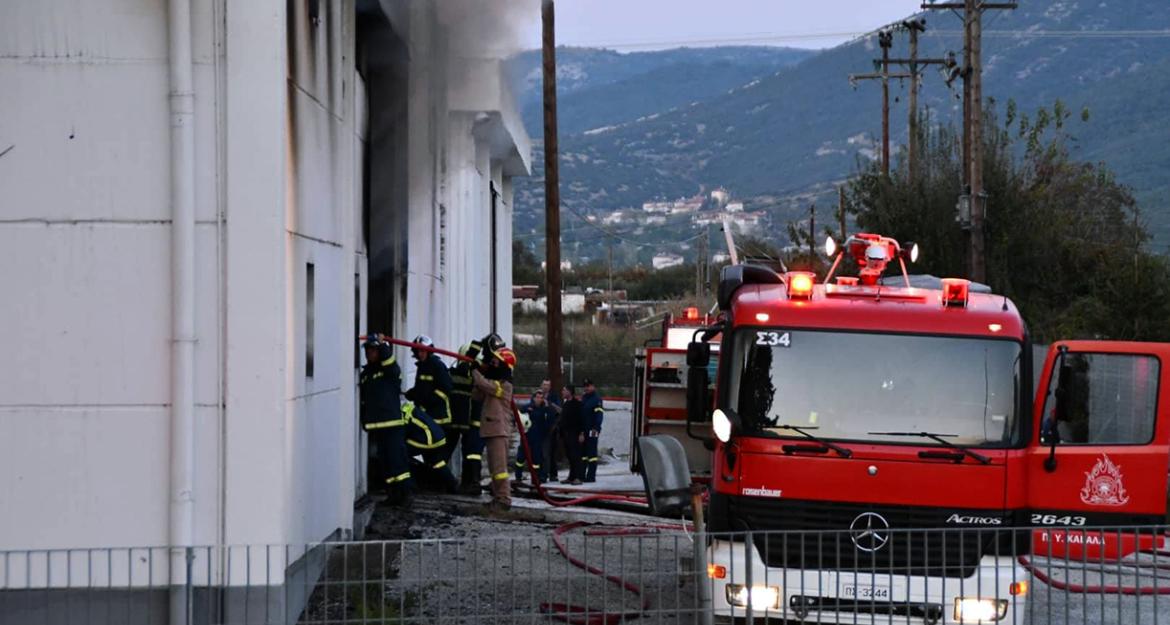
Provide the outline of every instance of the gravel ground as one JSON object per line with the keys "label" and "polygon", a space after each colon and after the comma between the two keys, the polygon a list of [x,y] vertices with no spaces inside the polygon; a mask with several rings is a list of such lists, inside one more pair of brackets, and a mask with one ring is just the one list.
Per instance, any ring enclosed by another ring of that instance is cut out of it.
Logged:
{"label": "gravel ground", "polygon": [[[1093,625],[1122,624],[1170,624],[1170,595],[1170,590],[1170,558],[1160,555],[1156,560],[1148,556],[1103,566],[1095,564],[1035,558],[1035,567],[1054,582],[1049,586],[1033,580],[1029,603],[1023,621],[1035,625],[1061,624],[1065,623]],[[1075,591],[1077,586],[1093,589],[1103,587],[1144,588],[1147,595]]]}
{"label": "gravel ground", "polygon": [[551,516],[541,509],[518,507],[505,519],[480,515],[479,504],[463,498],[420,497],[409,511],[380,508],[375,514],[368,539],[390,541],[337,551],[331,560],[330,576],[321,584],[305,623],[383,622],[428,624],[433,623],[554,623],[555,604],[575,605],[598,617],[602,611],[637,614],[639,623],[694,623],[695,601],[690,563],[692,550],[690,536],[678,531],[629,536],[585,535],[598,529],[581,527],[565,534],[564,540],[571,555],[641,588],[642,596],[570,564],[555,547],[552,534],[560,524],[575,517],[606,521],[606,527],[630,526],[630,521],[650,522],[634,516],[560,511]]}

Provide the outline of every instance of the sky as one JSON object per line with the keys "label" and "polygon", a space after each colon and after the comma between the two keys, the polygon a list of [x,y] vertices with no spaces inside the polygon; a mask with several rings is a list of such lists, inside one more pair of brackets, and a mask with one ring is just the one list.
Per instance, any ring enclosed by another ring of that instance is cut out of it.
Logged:
{"label": "sky", "polygon": [[[828,48],[917,12],[923,0],[556,0],[557,45],[605,47],[623,50],[646,50],[688,46],[731,45],[774,45],[808,48]],[[537,22],[525,34],[525,47],[536,48],[540,46],[540,28]]]}

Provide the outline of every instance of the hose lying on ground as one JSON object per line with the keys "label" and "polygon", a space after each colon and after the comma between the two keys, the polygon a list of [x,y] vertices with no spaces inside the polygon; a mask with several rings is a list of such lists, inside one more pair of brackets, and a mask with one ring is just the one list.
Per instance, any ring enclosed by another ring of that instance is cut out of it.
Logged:
{"label": "hose lying on ground", "polygon": [[[1132,596],[1170,595],[1170,581],[1164,586],[1133,586],[1117,584],[1099,584],[1093,585],[1070,582],[1055,579],[1038,566],[1027,556],[1019,556],[1018,561],[1034,578],[1052,589],[1068,593],[1105,595],[1112,594]],[[1132,563],[1124,563],[1127,568],[1165,570],[1165,565]],[[1107,571],[1107,567],[1121,566],[1123,563],[1101,562],[1099,574],[1104,575]],[[1070,563],[1087,565],[1099,563],[1093,562],[1081,562],[1071,559]]]}
{"label": "hose lying on ground", "polygon": [[650,606],[649,598],[644,594],[642,588],[618,575],[608,573],[570,554],[563,538],[566,533],[582,527],[592,527],[585,532],[585,536],[641,536],[655,534],[665,531],[685,530],[687,526],[647,525],[616,527],[592,526],[586,522],[578,521],[559,526],[553,533],[554,544],[563,557],[576,567],[598,576],[636,595],[640,601],[640,608],[636,611],[610,612],[598,610],[591,610],[586,606],[553,602],[545,602],[540,605],[541,612],[550,615],[553,619],[573,625],[615,625],[624,620],[639,618]]}

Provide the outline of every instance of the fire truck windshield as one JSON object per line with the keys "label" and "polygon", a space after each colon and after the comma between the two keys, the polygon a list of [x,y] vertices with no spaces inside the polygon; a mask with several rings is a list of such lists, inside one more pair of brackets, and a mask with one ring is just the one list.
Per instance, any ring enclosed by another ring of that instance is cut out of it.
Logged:
{"label": "fire truck windshield", "polygon": [[933,336],[809,330],[752,328],[739,331],[735,336],[727,399],[728,405],[741,416],[747,434],[766,430],[783,437],[801,437],[790,429],[778,428],[780,424],[813,429],[818,439],[932,445],[937,443],[919,436],[876,435],[871,432],[946,432],[954,445],[1000,447],[1012,445],[1020,439],[1021,344],[1009,340],[972,337]]}

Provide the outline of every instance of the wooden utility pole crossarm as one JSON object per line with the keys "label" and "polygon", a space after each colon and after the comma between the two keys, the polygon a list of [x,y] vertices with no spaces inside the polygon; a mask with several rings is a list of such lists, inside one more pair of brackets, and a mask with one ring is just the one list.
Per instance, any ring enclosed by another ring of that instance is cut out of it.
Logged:
{"label": "wooden utility pole crossarm", "polygon": [[882,104],[882,166],[884,175],[888,176],[890,167],[889,148],[889,79],[894,78],[908,78],[912,75],[908,73],[902,73],[890,74],[889,69],[889,50],[892,45],[892,34],[888,31],[878,32],[879,41],[883,54],[882,60],[876,62],[881,63],[881,71],[876,73],[862,74],[850,74],[848,79],[852,82],[873,79],[881,80],[883,93]]}
{"label": "wooden utility pole crossarm", "polygon": [[561,363],[562,349],[562,328],[559,185],[555,42],[555,20],[553,0],[542,0],[542,50],[545,194],[546,208],[546,275],[548,377],[554,390],[562,387]]}
{"label": "wooden utility pole crossarm", "polygon": [[964,66],[961,73],[964,78],[964,188],[959,200],[960,218],[968,232],[968,277],[975,282],[986,282],[985,220],[987,199],[983,184],[982,75],[982,59],[981,40],[983,11],[989,9],[1016,9],[1016,3],[995,3],[976,0],[965,0],[961,2],[922,4],[923,9],[961,9],[963,13],[965,39],[964,52]]}

